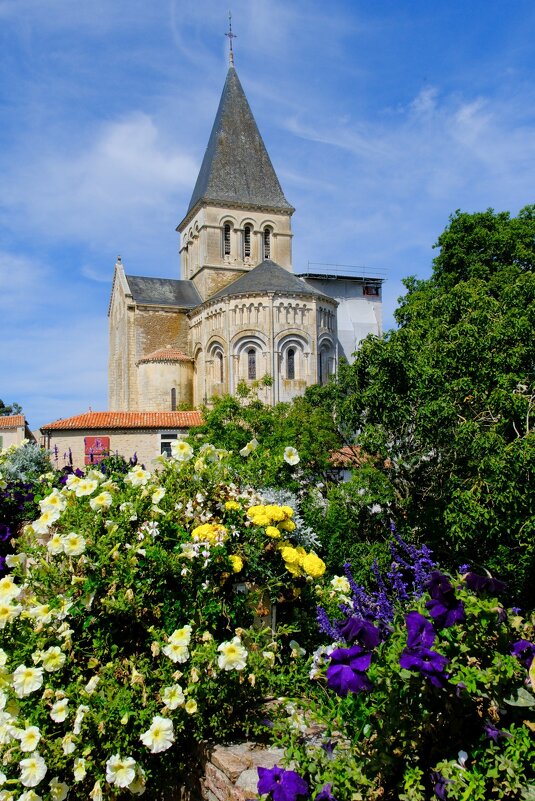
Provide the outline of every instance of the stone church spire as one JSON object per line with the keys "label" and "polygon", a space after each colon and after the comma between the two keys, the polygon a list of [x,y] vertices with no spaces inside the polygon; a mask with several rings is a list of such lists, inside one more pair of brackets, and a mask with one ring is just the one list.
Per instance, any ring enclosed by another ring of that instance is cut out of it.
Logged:
{"label": "stone church spire", "polygon": [[185,218],[189,218],[201,203],[214,204],[242,208],[261,209],[282,213],[291,214],[294,210],[285,197],[237,74],[235,68],[231,62],[203,161]]}

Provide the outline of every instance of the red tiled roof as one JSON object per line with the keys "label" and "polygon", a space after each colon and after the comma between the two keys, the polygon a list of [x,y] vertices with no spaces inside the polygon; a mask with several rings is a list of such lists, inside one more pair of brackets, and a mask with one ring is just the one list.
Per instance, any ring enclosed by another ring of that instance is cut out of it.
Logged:
{"label": "red tiled roof", "polygon": [[329,459],[330,463],[335,467],[346,467],[350,465],[357,466],[366,461],[366,456],[362,454],[361,450],[359,446],[344,446],[336,451],[331,452]]}
{"label": "red tiled roof", "polygon": [[0,428],[8,428],[25,427],[25,419],[24,415],[20,414],[21,415],[12,415],[0,416]]}
{"label": "red tiled roof", "polygon": [[203,421],[201,413],[195,410],[187,411],[153,412],[149,411],[114,411],[96,412],[90,411],[80,415],[55,421],[41,427],[41,431],[56,430],[91,429],[145,429],[149,428],[160,429],[186,428],[201,425]]}
{"label": "red tiled roof", "polygon": [[160,349],[141,358],[138,362],[138,364],[149,362],[181,361],[192,361],[191,357],[179,350],[168,347],[169,348]]}

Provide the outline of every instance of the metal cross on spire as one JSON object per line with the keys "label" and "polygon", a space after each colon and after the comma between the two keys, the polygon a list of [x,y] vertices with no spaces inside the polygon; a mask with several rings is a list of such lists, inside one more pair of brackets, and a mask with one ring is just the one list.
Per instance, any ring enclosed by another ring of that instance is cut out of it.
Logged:
{"label": "metal cross on spire", "polygon": [[229,21],[229,31],[225,35],[229,40],[229,61],[230,65],[234,66],[233,42],[232,40],[238,36],[232,33],[232,16],[230,10],[228,15]]}

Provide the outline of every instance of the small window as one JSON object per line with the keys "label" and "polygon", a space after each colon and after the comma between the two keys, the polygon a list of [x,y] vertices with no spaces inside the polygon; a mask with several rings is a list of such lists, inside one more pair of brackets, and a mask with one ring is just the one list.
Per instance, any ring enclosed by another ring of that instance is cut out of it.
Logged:
{"label": "small window", "polygon": [[295,348],[290,348],[287,352],[287,379],[291,380],[295,379]]}
{"label": "small window", "polygon": [[174,386],[171,390],[171,409],[172,411],[176,411],[176,389]]}
{"label": "small window", "polygon": [[245,225],[243,233],[243,258],[250,258],[251,254],[251,225]]}
{"label": "small window", "polygon": [[364,295],[369,296],[379,296],[379,287],[376,285],[366,285],[364,288]]}
{"label": "small window", "polygon": [[219,382],[223,384],[224,378],[224,372],[223,355],[220,351],[216,353],[217,364],[218,362]]}
{"label": "small window", "polygon": [[247,351],[248,363],[248,379],[252,380],[256,379],[256,352],[254,348],[252,348]]}
{"label": "small window", "polygon": [[226,223],[223,228],[223,255],[225,256],[230,255],[231,251],[231,227],[229,223]]}
{"label": "small window", "polygon": [[271,230],[266,227],[263,232],[263,259],[271,259]]}
{"label": "small window", "polygon": [[166,454],[167,456],[171,456],[171,446],[172,442],[178,439],[177,433],[162,433],[161,436],[161,454]]}

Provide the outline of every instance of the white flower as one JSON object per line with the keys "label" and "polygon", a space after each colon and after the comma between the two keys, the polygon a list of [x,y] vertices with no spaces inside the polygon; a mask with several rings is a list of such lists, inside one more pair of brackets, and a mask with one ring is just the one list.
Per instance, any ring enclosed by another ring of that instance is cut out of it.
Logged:
{"label": "white flower", "polygon": [[258,441],[254,438],[244,446],[239,452],[242,457],[248,457],[258,446]]}
{"label": "white flower", "polygon": [[0,603],[0,629],[2,629],[16,617],[20,614],[22,610],[22,606],[5,603]]}
{"label": "white flower", "polygon": [[22,760],[19,765],[21,772],[20,780],[24,787],[36,787],[42,780],[47,772],[47,767],[43,758],[38,753],[32,754],[32,756]]}
{"label": "white flower", "polygon": [[158,504],[160,500],[162,500],[166,492],[166,489],[162,487],[158,487],[153,493],[151,499],[153,504]]}
{"label": "white flower", "polygon": [[283,456],[285,462],[292,466],[294,466],[299,463],[300,459],[299,455],[296,449],[291,446],[285,448]]}
{"label": "white flower", "polygon": [[192,628],[190,625],[186,625],[181,628],[173,632],[169,637],[169,641],[177,645],[186,646],[190,645]]}
{"label": "white flower", "polygon": [[48,552],[52,555],[57,555],[64,552],[64,541],[62,536],[58,532],[54,532],[51,536],[47,543],[47,548]]}
{"label": "white flower", "polygon": [[170,710],[174,710],[179,706],[183,705],[185,701],[184,694],[182,688],[179,684],[175,684],[164,689],[161,696],[164,703]]}
{"label": "white flower", "polygon": [[242,646],[240,638],[236,636],[229,642],[224,642],[217,647],[220,654],[218,658],[218,665],[220,669],[227,670],[244,670],[246,663],[248,654],[246,649]]}
{"label": "white flower", "polygon": [[187,443],[182,440],[176,440],[171,443],[171,455],[176,461],[183,462],[189,461],[193,456],[193,448]]}
{"label": "white flower", "polygon": [[[23,793],[19,796],[18,801],[42,801],[42,797],[33,790],[28,790]],[[14,798],[14,796],[9,796],[9,798]]]}
{"label": "white flower", "polygon": [[68,706],[69,702],[68,698],[64,698],[55,702],[52,706],[50,712],[50,716],[53,721],[59,723],[64,722],[67,716],[68,712]]}
{"label": "white flower", "polygon": [[148,730],[141,735],[140,739],[147,748],[153,753],[158,753],[169,749],[174,741],[174,733],[172,721],[160,716],[155,716],[152,721],[151,725]]}
{"label": "white flower", "polygon": [[42,512],[50,510],[59,512],[60,513],[66,508],[66,499],[58,489],[54,489],[50,494],[39,502],[39,506]]}
{"label": "white flower", "polygon": [[48,672],[54,672],[62,668],[66,660],[66,656],[58,646],[50,646],[42,655],[42,660],[43,668]]}
{"label": "white flower", "polygon": [[81,478],[73,473],[68,476],[66,482],[66,486],[68,490],[74,491],[76,487],[80,482]]}
{"label": "white flower", "polygon": [[35,750],[41,738],[41,734],[37,726],[31,726],[21,731],[17,738],[20,742],[20,749],[24,752],[30,752]]}
{"label": "white flower", "polygon": [[13,674],[13,687],[18,698],[24,697],[39,689],[42,685],[43,681],[43,668],[27,667],[23,664],[16,668]]}
{"label": "white flower", "polygon": [[377,514],[381,512],[382,508],[380,504],[375,503],[370,507],[368,507],[371,514]]}
{"label": "white flower", "polygon": [[82,497],[90,495],[97,489],[98,485],[98,481],[94,479],[89,478],[85,478],[81,479],[75,484],[74,489],[76,497]]}
{"label": "white flower", "polygon": [[289,643],[291,650],[291,654],[292,658],[300,658],[306,656],[306,650],[301,647],[295,640],[291,640]]}
{"label": "white flower", "polygon": [[4,691],[0,689],[0,711],[2,711],[5,707],[7,701],[7,697]]}
{"label": "white flower", "polygon": [[129,483],[133,487],[145,486],[148,482],[151,476],[151,472],[147,471],[140,467],[130,471],[124,479],[125,483]]}
{"label": "white flower", "polygon": [[86,767],[85,758],[76,758],[74,761],[73,771],[74,775],[74,781],[78,782],[82,781],[85,777],[87,772]]}
{"label": "white flower", "polygon": [[52,621],[53,613],[48,604],[38,604],[28,608],[25,612],[23,616],[26,616],[36,620],[40,624],[46,625]]}
{"label": "white flower", "polygon": [[136,766],[136,776],[134,780],[128,787],[129,792],[135,795],[141,795],[145,793],[146,787],[146,781],[145,774],[143,770],[140,766]]}
{"label": "white flower", "polygon": [[83,536],[74,532],[72,532],[62,537],[65,554],[69,556],[76,556],[82,554],[84,551],[86,546],[86,542]]}
{"label": "white flower", "polygon": [[96,781],[94,785],[92,790],[89,795],[92,801],[103,801],[103,796],[101,786],[99,781]]}
{"label": "white flower", "polygon": [[331,586],[335,592],[346,594],[350,594],[350,587],[348,579],[344,576],[334,576],[330,582]]}
{"label": "white flower", "polygon": [[79,735],[81,730],[81,725],[83,721],[85,714],[89,711],[89,707],[85,705],[80,705],[77,709],[75,718],[73,726],[73,735]]}
{"label": "white flower", "polygon": [[4,667],[6,665],[7,661],[7,655],[5,651],[4,650],[0,648],[0,667]]}
{"label": "white flower", "polygon": [[21,589],[14,581],[11,576],[6,576],[0,580],[0,603],[9,603],[20,595]]}
{"label": "white flower", "polygon": [[194,699],[190,699],[186,702],[185,707],[185,711],[189,714],[195,714],[197,711],[198,707],[197,703]]}
{"label": "white flower", "polygon": [[46,509],[37,520],[32,523],[32,527],[35,533],[40,534],[45,534],[53,523],[57,521],[60,516],[60,511],[53,509]]}
{"label": "white flower", "polygon": [[90,507],[95,511],[101,511],[109,508],[112,504],[112,496],[110,492],[104,491],[94,498],[90,499]]}
{"label": "white flower", "polygon": [[64,801],[70,789],[68,785],[64,783],[59,781],[59,777],[55,776],[51,781],[49,785],[50,791],[51,801]]}
{"label": "white flower", "polygon": [[169,644],[163,647],[162,651],[172,662],[183,663],[187,661],[189,657],[189,651],[187,646],[179,645],[173,642],[169,642]]}
{"label": "white flower", "polygon": [[7,776],[1,771],[0,772],[0,786],[4,784],[7,780]]}
{"label": "white flower", "polygon": [[71,755],[75,750],[76,746],[73,740],[73,736],[70,732],[63,737],[62,743],[62,748],[65,755]]}
{"label": "white flower", "polygon": [[136,764],[135,760],[130,757],[121,758],[120,754],[115,754],[106,762],[106,778],[107,782],[122,788],[127,787],[134,781]]}
{"label": "white flower", "polygon": [[89,696],[95,692],[97,686],[100,681],[100,677],[98,675],[94,675],[85,686],[85,691]]}

